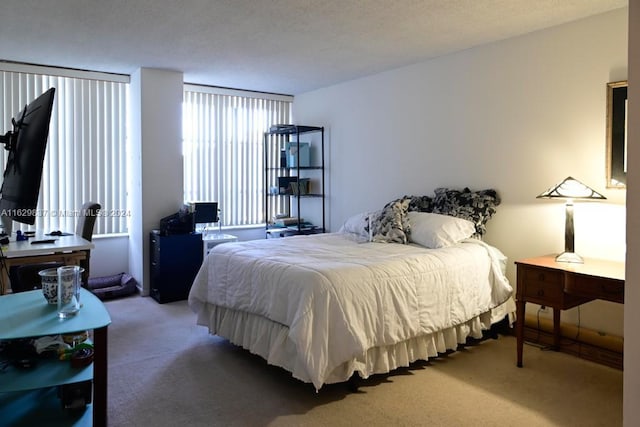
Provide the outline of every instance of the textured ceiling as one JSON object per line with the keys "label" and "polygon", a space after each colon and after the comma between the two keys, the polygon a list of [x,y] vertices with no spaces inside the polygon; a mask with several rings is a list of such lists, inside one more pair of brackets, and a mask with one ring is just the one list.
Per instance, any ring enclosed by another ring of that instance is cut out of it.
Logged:
{"label": "textured ceiling", "polygon": [[626,6],[626,0],[182,0],[2,0],[0,11],[0,60],[5,60],[127,74],[141,67],[182,70],[186,82],[294,95],[352,79],[423,61],[433,57],[522,34]]}

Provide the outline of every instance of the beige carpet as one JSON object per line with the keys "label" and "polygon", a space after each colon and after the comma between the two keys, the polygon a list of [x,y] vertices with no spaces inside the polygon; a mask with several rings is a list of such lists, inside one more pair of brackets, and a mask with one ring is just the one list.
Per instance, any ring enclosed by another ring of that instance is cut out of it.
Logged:
{"label": "beige carpet", "polygon": [[351,393],[344,384],[326,385],[317,394],[312,386],[295,380],[285,371],[268,365],[262,359],[209,334],[205,328],[195,325],[195,317],[184,301],[160,305],[148,297],[134,296],[106,302],[112,321],[109,331],[109,426],[117,426],[358,426],[617,426],[622,425],[622,372],[561,353],[544,351],[526,344],[523,369],[515,367],[515,338],[505,336],[386,375],[365,380],[357,393]]}

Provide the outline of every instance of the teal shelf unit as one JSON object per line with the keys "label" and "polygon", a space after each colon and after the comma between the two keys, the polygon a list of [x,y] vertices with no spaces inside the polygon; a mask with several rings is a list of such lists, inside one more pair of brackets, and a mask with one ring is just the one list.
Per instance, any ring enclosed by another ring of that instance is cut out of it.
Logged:
{"label": "teal shelf unit", "polygon": [[[94,364],[80,368],[74,368],[69,361],[62,361],[55,359],[38,359],[34,368],[22,369],[9,365],[0,372],[0,425],[15,426],[33,426],[37,425],[58,426],[94,426],[106,425],[106,379],[107,349],[106,330],[111,321],[109,314],[104,305],[95,295],[85,289],[81,289],[80,300],[82,309],[74,316],[67,319],[59,319],[57,315],[57,306],[48,304],[40,290],[31,291],[0,296],[0,341],[12,340],[70,333],[87,330],[94,330],[95,351]],[[93,396],[92,403],[79,410],[65,410],[58,396],[58,386],[81,382],[93,380]],[[101,365],[98,373],[96,362]]]}

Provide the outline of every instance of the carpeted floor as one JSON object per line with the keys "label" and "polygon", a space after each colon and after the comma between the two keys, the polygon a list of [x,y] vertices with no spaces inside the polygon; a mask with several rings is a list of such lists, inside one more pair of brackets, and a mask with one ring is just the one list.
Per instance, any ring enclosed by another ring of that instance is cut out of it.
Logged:
{"label": "carpeted floor", "polygon": [[268,365],[262,359],[209,334],[205,328],[195,325],[195,316],[184,301],[159,305],[151,298],[135,296],[106,302],[112,321],[109,331],[109,425],[114,427],[181,426],[493,426],[622,426],[623,372],[560,353],[544,351],[526,344],[523,369],[515,367],[515,337],[504,336],[386,375],[376,376],[364,381],[358,392],[352,394],[344,384],[327,385],[317,393],[312,386],[295,380],[285,371]]}

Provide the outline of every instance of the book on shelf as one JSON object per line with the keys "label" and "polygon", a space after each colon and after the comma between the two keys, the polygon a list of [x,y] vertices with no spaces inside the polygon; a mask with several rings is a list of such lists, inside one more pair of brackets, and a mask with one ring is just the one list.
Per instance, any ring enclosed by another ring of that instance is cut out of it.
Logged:
{"label": "book on shelf", "polygon": [[299,226],[298,224],[288,226],[286,227],[288,230],[295,231],[305,231],[312,230],[316,228],[318,228],[311,223],[307,222],[301,222]]}
{"label": "book on shelf", "polygon": [[298,219],[297,217],[288,217],[284,218],[274,218],[273,222],[274,226],[279,227],[285,227],[296,224],[297,226],[299,219],[301,223],[302,222],[304,221],[303,218]]}

